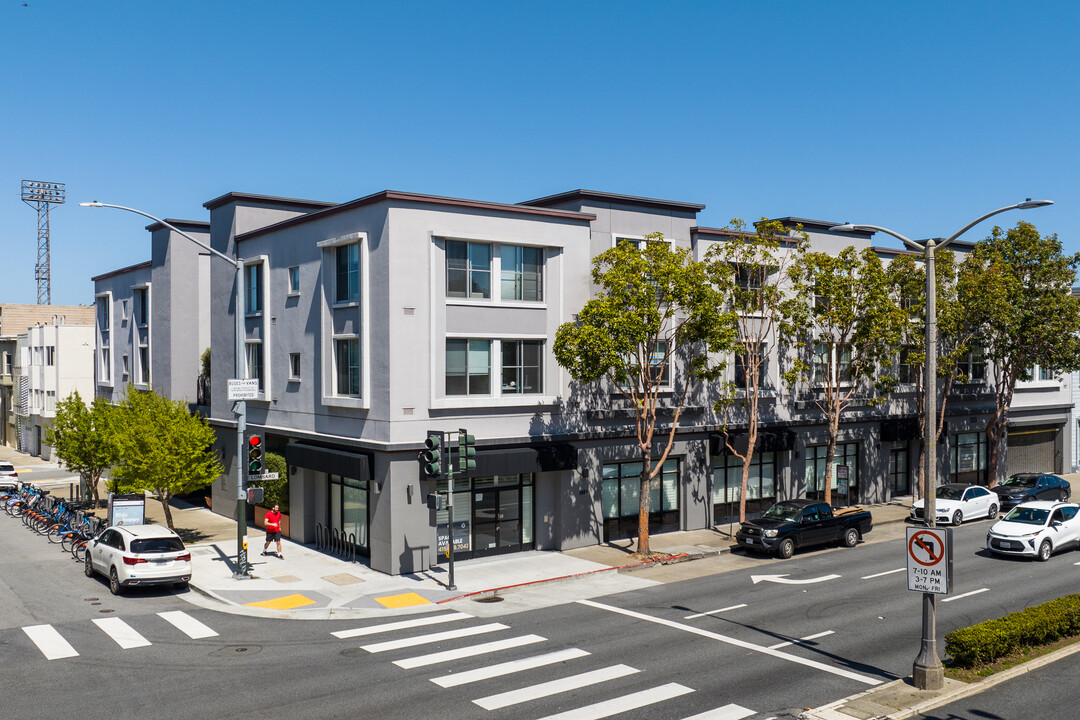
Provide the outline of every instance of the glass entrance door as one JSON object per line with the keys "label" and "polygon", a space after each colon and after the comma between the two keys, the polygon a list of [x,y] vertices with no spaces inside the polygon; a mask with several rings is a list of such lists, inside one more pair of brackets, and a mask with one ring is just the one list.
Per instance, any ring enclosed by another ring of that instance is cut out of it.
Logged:
{"label": "glass entrance door", "polygon": [[495,554],[520,550],[522,538],[520,499],[520,488],[516,487],[507,489],[493,488],[475,491],[473,499],[473,516],[474,550],[476,556]]}

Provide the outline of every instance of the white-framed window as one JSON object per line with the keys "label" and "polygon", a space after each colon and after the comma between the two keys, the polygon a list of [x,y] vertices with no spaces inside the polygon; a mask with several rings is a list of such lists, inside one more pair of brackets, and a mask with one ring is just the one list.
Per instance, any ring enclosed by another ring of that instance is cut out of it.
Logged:
{"label": "white-framed window", "polygon": [[288,295],[300,295],[300,266],[293,266],[288,268]]}
{"label": "white-framed window", "polygon": [[1058,374],[1051,368],[1039,365],[1034,365],[1030,370],[1031,381],[1036,382],[1044,382],[1056,380]]}
{"label": "white-framed window", "polygon": [[986,378],[986,366],[982,348],[975,346],[957,361],[957,369],[958,375],[962,376],[962,382],[969,384],[975,384],[984,382]]}
{"label": "white-framed window", "polygon": [[492,391],[491,374],[491,339],[483,339],[447,338],[446,343],[445,370],[445,395],[450,396],[490,395]]}
{"label": "white-framed window", "polygon": [[257,379],[259,382],[259,389],[260,393],[265,392],[264,382],[263,347],[262,342],[257,340],[248,340],[245,345],[246,351],[246,379]]}
{"label": "white-framed window", "polygon": [[846,347],[838,352],[834,344],[814,343],[811,367],[811,384],[820,386],[825,384],[826,380],[832,379],[826,374],[830,372],[830,364],[836,361],[837,383],[842,384],[852,382],[851,349]]}
{"label": "white-framed window", "polygon": [[129,318],[129,300],[125,298],[121,300],[121,321],[126,322]]}
{"label": "white-framed window", "polygon": [[543,301],[543,284],[544,252],[543,248],[503,244],[500,249],[501,300]]}
{"label": "white-framed window", "polygon": [[360,339],[356,336],[334,337],[334,354],[335,376],[334,393],[338,396],[354,397],[361,395]]}
{"label": "white-framed window", "polygon": [[101,380],[104,382],[111,382],[111,353],[109,347],[103,347],[101,350]]}
{"label": "white-framed window", "polygon": [[301,353],[289,353],[289,381],[299,381],[301,376]]}
{"label": "white-framed window", "polygon": [[111,383],[111,296],[108,292],[95,296],[97,339],[97,344],[100,351],[98,356],[99,370],[99,382],[106,383]]}
{"label": "white-framed window", "polygon": [[543,394],[543,352],[544,342],[539,340],[501,340],[501,394]]}
{"label": "white-framed window", "polygon": [[45,391],[45,411],[49,412],[56,410],[56,392],[52,390]]}
{"label": "white-framed window", "polygon": [[244,265],[245,289],[245,314],[252,315],[261,313],[263,308],[263,300],[262,261]]}
{"label": "white-framed window", "polygon": [[446,291],[448,297],[483,298],[491,298],[491,278],[492,246],[487,243],[471,242],[456,240],[446,240]]}
{"label": "white-framed window", "polygon": [[55,366],[55,346],[45,346],[45,364],[48,366]]}
{"label": "white-framed window", "polygon": [[[745,390],[748,374],[754,369],[749,365],[752,360],[742,347],[735,351],[733,361],[733,381],[739,390]],[[769,363],[768,348],[765,343],[759,343],[756,351],[762,364],[758,370],[759,374],[758,385],[759,390],[769,386]]]}
{"label": "white-framed window", "polygon": [[334,250],[335,260],[335,304],[342,304],[355,303],[359,301],[360,289],[359,244],[354,242],[336,246]]}
{"label": "white-framed window", "polygon": [[149,320],[149,288],[145,287],[133,288],[134,315],[135,323],[138,327],[147,327]]}
{"label": "white-framed window", "polygon": [[138,349],[139,369],[139,377],[138,384],[149,385],[151,382],[151,372],[149,347],[145,345],[141,345]]}
{"label": "white-framed window", "polygon": [[122,372],[125,379],[130,376],[130,367],[129,356],[126,354],[122,354]]}

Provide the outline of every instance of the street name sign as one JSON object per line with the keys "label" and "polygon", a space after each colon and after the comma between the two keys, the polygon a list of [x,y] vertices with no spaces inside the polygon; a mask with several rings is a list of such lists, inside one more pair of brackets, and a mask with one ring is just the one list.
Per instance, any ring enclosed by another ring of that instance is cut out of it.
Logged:
{"label": "street name sign", "polygon": [[908,590],[937,594],[947,594],[952,591],[953,559],[950,529],[921,527],[908,527],[907,532],[907,541],[906,545],[908,580]]}
{"label": "street name sign", "polygon": [[265,473],[250,475],[248,477],[248,482],[258,482],[279,479],[279,472],[267,472]]}
{"label": "street name sign", "polygon": [[227,379],[227,400],[231,401],[246,400],[253,400],[259,398],[259,381],[256,377],[251,379]]}

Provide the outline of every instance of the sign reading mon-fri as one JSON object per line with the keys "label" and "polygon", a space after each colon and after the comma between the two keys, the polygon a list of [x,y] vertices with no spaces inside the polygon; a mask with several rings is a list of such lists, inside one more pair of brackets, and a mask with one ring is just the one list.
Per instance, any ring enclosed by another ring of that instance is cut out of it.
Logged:
{"label": "sign reading mon-fri", "polygon": [[948,594],[952,588],[952,559],[951,529],[916,527],[908,527],[907,532],[907,554],[908,590],[938,594]]}

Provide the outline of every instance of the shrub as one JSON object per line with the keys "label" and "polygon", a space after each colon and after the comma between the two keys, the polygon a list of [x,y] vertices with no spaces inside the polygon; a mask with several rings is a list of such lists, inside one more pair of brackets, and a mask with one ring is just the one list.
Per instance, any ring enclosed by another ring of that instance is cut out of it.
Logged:
{"label": "shrub", "polygon": [[278,472],[279,478],[275,480],[264,480],[261,484],[264,489],[264,501],[258,505],[267,508],[272,508],[274,504],[279,504],[281,513],[289,514],[289,495],[288,468],[284,457],[278,453],[266,452],[264,461],[266,472]]}
{"label": "shrub", "polygon": [[1069,595],[1018,612],[946,634],[946,651],[952,658],[951,663],[954,667],[971,668],[990,663],[1017,650],[1051,643],[1063,638],[1080,634],[1080,595]]}

